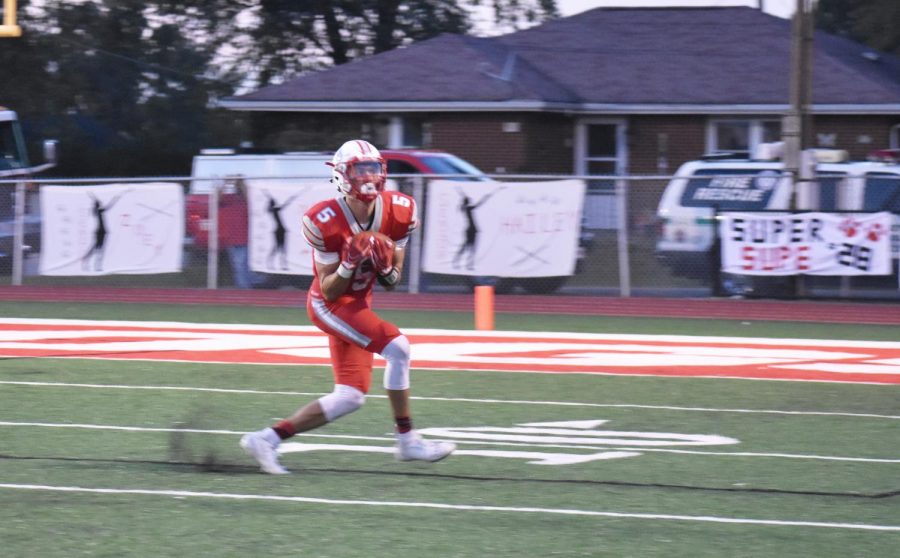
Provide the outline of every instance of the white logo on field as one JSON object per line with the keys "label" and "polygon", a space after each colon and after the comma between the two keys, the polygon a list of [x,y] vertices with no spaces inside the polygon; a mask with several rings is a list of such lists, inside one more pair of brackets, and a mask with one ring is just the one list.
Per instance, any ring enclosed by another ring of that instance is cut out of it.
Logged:
{"label": "white logo on field", "polygon": [[[532,448],[528,451],[519,451],[484,449],[458,449],[454,455],[524,459],[530,464],[549,465],[564,465],[594,461],[639,456],[640,448],[719,445],[738,444],[739,440],[721,435],[595,430],[607,420],[574,421],[524,423],[511,427],[441,427],[421,429],[421,433],[436,439],[454,439],[473,444],[520,446]],[[372,446],[341,444],[311,444],[292,442],[279,445],[279,452],[284,453],[320,451],[348,451],[378,453],[393,453],[393,446]],[[599,450],[610,445],[617,448],[586,453],[573,450]],[[567,452],[538,450],[560,448],[573,451]]]}

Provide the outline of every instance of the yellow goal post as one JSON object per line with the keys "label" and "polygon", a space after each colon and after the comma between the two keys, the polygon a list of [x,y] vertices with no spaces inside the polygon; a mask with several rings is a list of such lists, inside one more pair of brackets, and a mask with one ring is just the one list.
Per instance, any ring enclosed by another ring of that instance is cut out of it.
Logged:
{"label": "yellow goal post", "polygon": [[3,0],[3,14],[2,25],[0,25],[0,37],[18,37],[22,35],[21,27],[16,23],[17,7],[17,0]]}

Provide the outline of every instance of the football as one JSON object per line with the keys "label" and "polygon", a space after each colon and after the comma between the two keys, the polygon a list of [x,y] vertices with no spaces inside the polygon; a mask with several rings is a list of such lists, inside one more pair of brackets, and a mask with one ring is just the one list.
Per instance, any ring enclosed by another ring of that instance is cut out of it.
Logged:
{"label": "football", "polygon": [[371,260],[379,274],[384,274],[389,273],[393,266],[393,255],[395,242],[385,234],[378,232],[371,233],[372,243],[372,253]]}
{"label": "football", "polygon": [[383,242],[393,247],[393,240],[386,235],[380,232],[370,232],[369,234],[374,238],[378,239],[379,242]]}

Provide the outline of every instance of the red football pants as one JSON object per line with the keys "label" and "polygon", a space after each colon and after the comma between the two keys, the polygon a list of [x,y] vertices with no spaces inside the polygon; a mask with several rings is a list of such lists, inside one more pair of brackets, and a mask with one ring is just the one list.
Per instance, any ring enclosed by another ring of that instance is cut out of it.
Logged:
{"label": "red football pants", "polygon": [[307,312],[310,319],[319,329],[329,335],[329,347],[336,384],[348,385],[366,393],[370,390],[374,353],[380,353],[390,341],[401,334],[400,330],[393,324],[382,319],[372,310],[365,299],[354,299],[349,302],[340,301],[329,303],[317,297],[307,297]]}

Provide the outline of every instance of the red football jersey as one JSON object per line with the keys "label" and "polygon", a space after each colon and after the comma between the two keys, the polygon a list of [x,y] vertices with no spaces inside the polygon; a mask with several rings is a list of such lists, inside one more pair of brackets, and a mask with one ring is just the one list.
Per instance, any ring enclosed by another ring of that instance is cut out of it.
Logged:
{"label": "red football jersey", "polygon": [[[312,206],[302,217],[304,237],[314,250],[314,279],[309,292],[310,296],[322,298],[319,279],[315,262],[336,263],[340,260],[341,252],[345,239],[363,231],[380,232],[395,241],[400,248],[405,247],[410,234],[418,225],[416,201],[411,196],[395,191],[384,191],[374,201],[375,207],[371,223],[358,223],[343,196],[323,201]],[[335,302],[339,302],[346,297],[355,299],[368,297],[372,290],[376,276],[370,260],[366,260],[357,269],[350,285],[343,295]]]}

